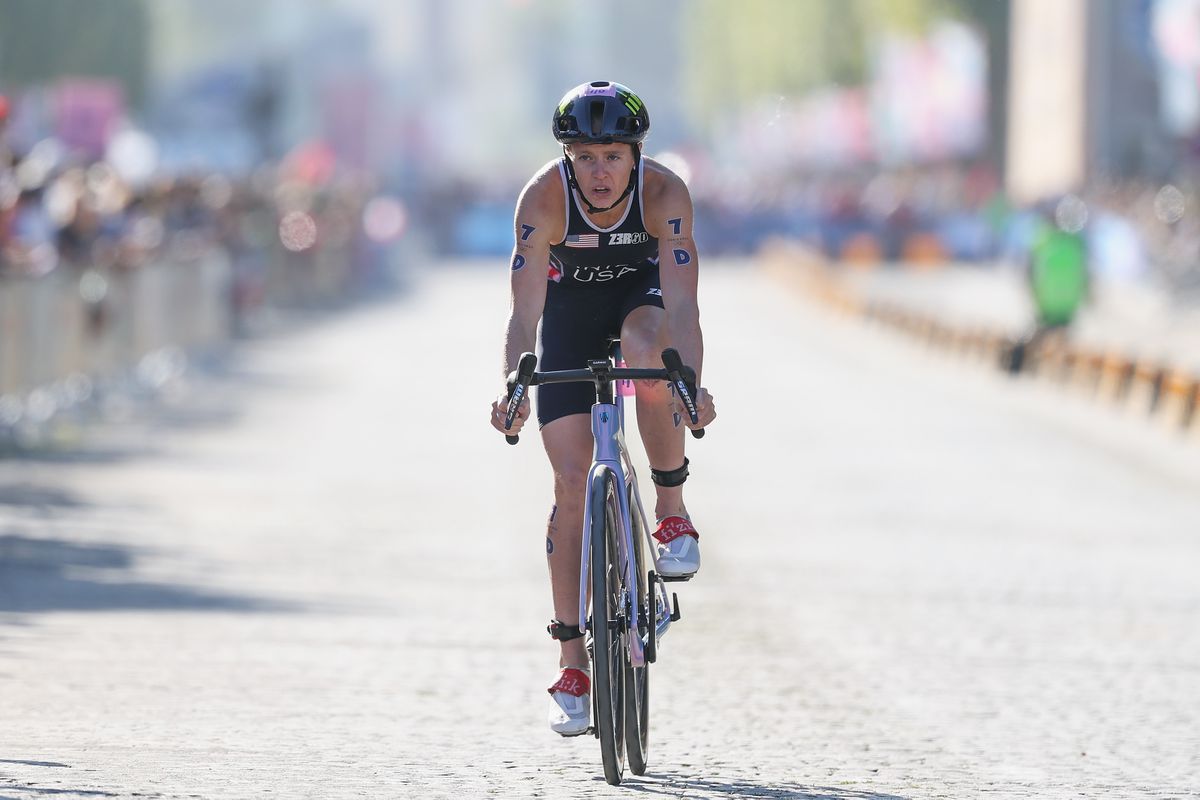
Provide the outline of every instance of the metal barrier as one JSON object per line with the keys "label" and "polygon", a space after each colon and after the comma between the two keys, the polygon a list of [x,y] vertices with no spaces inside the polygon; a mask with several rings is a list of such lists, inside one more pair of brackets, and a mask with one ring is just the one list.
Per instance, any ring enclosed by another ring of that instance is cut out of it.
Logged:
{"label": "metal barrier", "polygon": [[193,348],[216,344],[232,336],[231,265],[222,251],[210,251],[195,260],[154,263],[131,271],[105,274],[91,270],[79,274],[60,271],[41,278],[10,277],[0,279],[0,395],[21,396],[75,375],[104,376],[135,366],[146,354],[168,346]]}
{"label": "metal barrier", "polygon": [[268,324],[275,315],[263,311],[333,309],[366,289],[383,285],[371,281],[394,276],[394,252],[367,255],[350,236],[294,253],[277,243],[238,251],[236,255],[198,241],[172,249],[175,256],[128,270],[57,270],[41,278],[0,276],[0,456],[13,445],[21,451],[54,442],[57,431],[66,431],[109,399],[131,392],[156,391],[187,365],[186,352],[215,347],[258,328],[257,321]]}

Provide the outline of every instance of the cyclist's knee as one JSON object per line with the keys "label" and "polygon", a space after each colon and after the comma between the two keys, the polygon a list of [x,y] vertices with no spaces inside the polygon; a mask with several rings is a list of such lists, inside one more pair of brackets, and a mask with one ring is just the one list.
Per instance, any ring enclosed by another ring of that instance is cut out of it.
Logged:
{"label": "cyclist's knee", "polygon": [[637,368],[658,368],[662,366],[661,360],[663,328],[662,323],[664,318],[660,310],[645,307],[646,314],[639,314],[640,308],[627,318],[621,332],[621,350],[626,363]]}
{"label": "cyclist's knee", "polygon": [[556,468],[554,474],[554,485],[555,503],[560,507],[581,504],[586,487],[589,465],[569,465]]}
{"label": "cyclist's knee", "polygon": [[621,342],[621,351],[626,363],[631,367],[640,368],[661,368],[661,352],[662,348],[658,346],[657,332],[643,329],[625,332]]}

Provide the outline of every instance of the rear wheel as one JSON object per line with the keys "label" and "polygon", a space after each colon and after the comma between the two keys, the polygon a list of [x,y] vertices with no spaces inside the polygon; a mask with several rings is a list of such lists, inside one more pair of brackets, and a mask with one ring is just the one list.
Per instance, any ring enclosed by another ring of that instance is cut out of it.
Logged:
{"label": "rear wheel", "polygon": [[[627,657],[624,664],[624,723],[625,745],[630,771],[636,775],[644,775],[647,767],[649,720],[649,660],[641,667],[632,667]],[[639,604],[639,620],[642,631],[628,630],[628,636],[640,635],[644,631],[653,637],[655,621],[653,616],[652,585],[650,591],[640,596],[635,587],[630,587],[630,599]],[[633,558],[635,563],[633,573],[639,581],[645,579],[643,547],[644,541],[640,515],[636,513],[632,515]]]}
{"label": "rear wheel", "polygon": [[601,467],[594,473],[589,500],[591,504],[590,561],[593,661],[593,687],[596,732],[600,741],[605,780],[614,786],[620,783],[624,769],[625,671],[628,661],[623,638],[620,631],[622,607],[621,602],[623,577],[620,570],[617,540],[619,528],[618,484],[611,470]]}

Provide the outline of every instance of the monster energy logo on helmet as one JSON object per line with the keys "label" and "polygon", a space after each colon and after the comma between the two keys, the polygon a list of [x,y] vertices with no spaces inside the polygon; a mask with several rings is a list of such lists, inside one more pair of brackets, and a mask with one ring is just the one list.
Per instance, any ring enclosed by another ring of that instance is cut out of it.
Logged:
{"label": "monster energy logo on helmet", "polygon": [[564,144],[579,142],[619,142],[635,144],[644,139],[650,127],[648,112],[642,100],[626,86],[608,81],[594,81],[574,88],[564,96],[557,107],[552,124],[552,130],[557,140]]}

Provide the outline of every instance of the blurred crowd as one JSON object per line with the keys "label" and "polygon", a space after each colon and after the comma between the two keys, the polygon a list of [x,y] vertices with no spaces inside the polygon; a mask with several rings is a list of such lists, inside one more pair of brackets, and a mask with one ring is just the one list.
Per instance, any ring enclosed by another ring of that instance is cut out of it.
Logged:
{"label": "blurred crowd", "polygon": [[[231,257],[235,271],[230,300],[240,312],[296,289],[286,278],[301,276],[303,262],[337,250],[350,264],[344,280],[358,287],[380,277],[386,248],[405,232],[406,206],[385,194],[364,174],[348,177],[332,167],[331,155],[315,146],[239,179],[217,174],[158,175],[132,183],[104,159],[84,159],[46,140],[19,154],[9,149],[3,132],[7,107],[0,96],[0,277],[48,275],[53,272],[130,271],[151,261],[189,260],[215,248]],[[752,253],[773,236],[803,241],[832,260],[853,262],[942,261],[972,262],[1021,261],[1028,252],[1038,221],[1053,216],[1063,197],[1025,208],[1008,202],[996,169],[986,161],[960,161],[933,165],[886,168],[864,166],[839,170],[783,169],[767,174],[699,169],[692,182],[699,245],[712,255]],[[1085,238],[1094,273],[1124,280],[1156,280],[1172,290],[1200,292],[1200,174],[1193,170],[1162,183],[1136,179],[1097,181],[1073,197],[1071,225]],[[414,223],[437,252],[447,255],[503,255],[511,246],[512,205],[519,190],[446,180],[416,193]]]}
{"label": "blurred crowd", "polygon": [[[1050,219],[1084,238],[1092,273],[1122,281],[1155,282],[1169,291],[1200,295],[1200,175],[1182,173],[1166,183],[1134,178],[1097,181],[1075,194],[1044,198],[1039,204],[1017,205],[1006,196],[997,169],[981,160],[892,168],[867,166],[827,171],[781,169],[768,175],[703,169],[689,179],[695,206],[697,241],[703,252],[712,255],[751,255],[773,237],[799,241],[835,262],[1024,263],[1040,223]],[[435,250],[443,255],[504,256],[512,247],[512,208],[521,187],[482,187],[459,180],[432,187],[415,206]],[[669,163],[684,175],[689,164]],[[1070,211],[1061,219],[1060,207]]]}
{"label": "blurred crowd", "polygon": [[973,162],[909,168],[817,174],[786,174],[734,180],[696,192],[697,228],[707,252],[750,252],[768,237],[781,236],[802,241],[835,261],[949,261],[965,262],[1024,261],[1039,221],[1048,218],[1086,240],[1091,270],[1098,275],[1129,281],[1155,280],[1171,290],[1200,291],[1200,180],[1182,174],[1169,183],[1132,179],[1098,181],[1075,194],[1049,198],[1027,207],[1010,203],[993,168],[985,163]]}
{"label": "blurred crowd", "polygon": [[233,274],[228,297],[236,317],[270,301],[304,301],[306,270],[315,262],[335,255],[345,263],[334,292],[348,293],[385,278],[388,248],[404,232],[404,208],[398,201],[381,194],[373,181],[360,174],[340,174],[328,153],[318,148],[303,149],[279,164],[263,166],[251,175],[234,177],[218,174],[155,174],[133,181],[107,160],[67,151],[50,137],[21,153],[14,152],[3,133],[8,106],[0,95],[0,279],[54,275],[77,277],[90,272],[106,275],[128,273],[152,263],[187,263],[216,254],[230,259]]}

